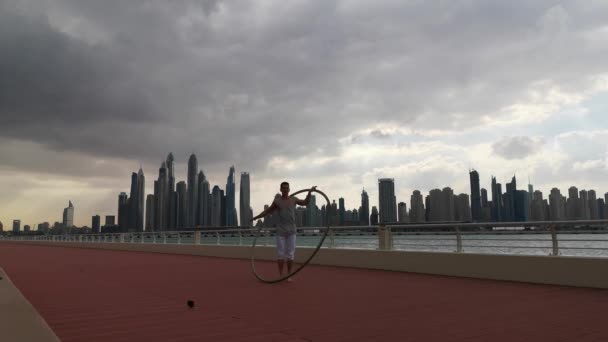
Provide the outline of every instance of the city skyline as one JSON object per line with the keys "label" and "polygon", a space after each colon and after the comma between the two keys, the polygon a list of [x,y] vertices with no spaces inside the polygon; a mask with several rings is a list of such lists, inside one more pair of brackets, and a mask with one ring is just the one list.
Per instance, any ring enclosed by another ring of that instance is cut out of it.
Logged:
{"label": "city skyline", "polygon": [[[370,2],[186,2],[178,4],[137,0],[105,4],[72,0],[8,1],[0,4],[0,48],[11,53],[0,56],[1,101],[0,120],[0,218],[6,228],[16,217],[29,226],[43,221],[62,221],[61,212],[68,200],[74,202],[74,225],[90,225],[92,215],[117,215],[117,193],[131,194],[131,174],[141,168],[146,176],[145,195],[153,194],[161,160],[170,150],[175,161],[167,161],[166,191],[175,199],[176,179],[188,183],[187,166],[189,156],[195,154],[212,191],[214,184],[226,190],[227,170],[235,165],[235,203],[239,198],[238,174],[244,171],[251,175],[251,206],[255,215],[271,202],[281,181],[288,180],[294,190],[316,185],[337,202],[343,197],[346,208],[356,208],[363,188],[369,191],[370,209],[378,204],[377,179],[395,179],[395,198],[408,204],[412,191],[418,189],[425,195],[432,189],[450,186],[455,194],[470,193],[468,169],[480,170],[480,181],[491,202],[491,174],[505,189],[514,173],[522,185],[528,179],[546,195],[555,187],[566,193],[571,185],[604,193],[608,188],[608,54],[608,2],[571,1],[561,4],[550,1],[395,2],[382,0]],[[138,198],[138,207],[145,207],[145,198]]]}
{"label": "city skyline", "polygon": [[[468,169],[470,191],[458,194],[449,185],[441,186],[428,190],[426,196],[423,190],[414,189],[409,197],[409,202],[405,199],[397,197],[398,187],[393,178],[379,178],[377,181],[378,203],[369,203],[369,193],[363,187],[358,204],[346,204],[344,197],[339,197],[335,224],[343,224],[345,211],[354,211],[356,222],[365,222],[363,203],[368,203],[370,209],[375,207],[378,212],[378,223],[389,222],[454,221],[519,221],[539,219],[547,220],[553,218],[566,219],[580,216],[582,208],[575,209],[569,204],[571,197],[585,199],[582,203],[599,200],[604,206],[608,201],[608,193],[593,188],[585,189],[572,185],[567,188],[568,196],[564,195],[559,188],[554,187],[545,192],[529,183],[524,186],[525,200],[527,213],[524,219],[516,215],[515,201],[516,175],[512,176],[504,188],[494,175],[490,175],[491,182],[484,186],[478,170]],[[227,185],[224,189],[217,185],[212,186],[218,190],[216,199],[202,168],[193,167],[196,155],[191,153],[187,166],[187,173],[197,174],[196,190],[208,189],[208,205],[223,198],[216,219],[212,220],[212,207],[208,208],[209,222],[201,223],[206,215],[199,216],[203,210],[202,197],[197,197],[197,202],[194,207],[196,224],[190,225],[190,189],[186,182],[179,179],[174,170],[169,171],[174,162],[173,153],[169,153],[166,161],[163,161],[158,174],[166,176],[168,186],[171,173],[172,181],[176,183],[176,197],[178,201],[187,203],[187,207],[178,209],[176,213],[176,226],[173,230],[186,227],[211,225],[214,221],[218,225],[229,225],[227,218],[230,211],[226,204],[226,189],[230,187],[238,188],[239,208],[234,207],[239,226],[243,218],[254,213],[241,214],[242,201],[251,202],[243,197],[241,193],[244,184],[250,197],[250,176],[248,172],[241,172],[241,182],[236,182],[235,165],[229,168]],[[156,196],[144,192],[140,185],[144,184],[144,173],[140,165],[140,171],[131,173],[131,197],[124,190],[118,194],[118,206],[115,212],[93,214],[93,224],[74,224],[74,209],[71,199],[67,208],[64,208],[62,221],[64,226],[83,226],[94,228],[96,219],[100,222],[100,215],[118,218],[117,225],[138,231],[151,227],[158,229],[154,222],[160,216],[151,216],[153,222],[149,225],[149,207],[152,207],[152,215],[159,214]],[[608,208],[600,209],[596,205],[594,209],[589,208],[586,215],[590,218],[598,218],[598,214],[604,215]],[[475,219],[473,193],[479,189],[479,218]],[[489,207],[496,201],[496,190],[500,193],[499,211]],[[387,218],[383,219],[382,208],[387,202],[392,212],[385,214]],[[45,220],[32,224],[33,230],[41,224],[52,224],[53,220]],[[545,201],[546,208],[539,208],[540,203],[533,203],[538,194],[540,202]],[[385,202],[379,197],[382,190],[389,191]],[[428,212],[430,207],[435,208],[442,207],[443,212]],[[417,209],[420,204],[427,209],[425,214]],[[402,217],[402,205],[408,208],[404,213],[405,221]],[[139,205],[146,207],[145,213],[140,211]],[[563,201],[560,208],[556,209],[558,201]],[[561,194],[564,200],[557,198],[555,194]],[[26,222],[15,217],[12,221]],[[450,199],[448,204],[444,203],[446,196]],[[319,210],[326,203],[318,203]],[[171,225],[167,223],[166,229],[172,230]],[[336,205],[336,200],[330,196],[330,200]],[[574,214],[571,210],[579,210],[579,214]],[[133,207],[133,195],[137,201]],[[224,215],[220,221],[219,214]],[[522,191],[521,183],[518,192]],[[168,217],[170,209],[166,209]]]}

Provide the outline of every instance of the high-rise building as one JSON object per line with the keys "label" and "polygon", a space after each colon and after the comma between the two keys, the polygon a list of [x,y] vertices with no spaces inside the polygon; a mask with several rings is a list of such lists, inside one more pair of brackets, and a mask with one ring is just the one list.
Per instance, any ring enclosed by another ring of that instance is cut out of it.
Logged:
{"label": "high-rise building", "polygon": [[187,201],[188,205],[187,214],[187,220],[186,227],[193,227],[197,224],[198,201],[198,164],[196,155],[192,154],[189,159],[188,164],[188,173],[187,196]]}
{"label": "high-rise building", "polygon": [[114,226],[116,224],[115,217],[114,215],[106,215],[105,217],[105,221],[104,225],[107,226]]}
{"label": "high-rise building", "polygon": [[560,220],[564,218],[565,214],[565,202],[563,197],[560,192],[560,190],[556,188],[552,188],[551,193],[549,196],[550,216],[550,220]]}
{"label": "high-rise building", "polygon": [[455,196],[452,189],[450,187],[446,187],[442,190],[444,217],[444,221],[454,221],[456,218],[455,208],[456,210],[455,201]]}
{"label": "high-rise building", "polygon": [[0,222],[0,232],[3,232],[3,225],[1,221]]}
{"label": "high-rise building", "polygon": [[235,193],[236,189],[235,182],[235,170],[234,166],[231,166],[229,172],[227,179],[225,199],[226,203],[225,210],[225,226],[237,226],[238,224],[235,219],[236,214],[235,199]]}
{"label": "high-rise building", "polygon": [[[159,190],[163,191],[163,196],[161,201],[164,202],[162,209],[163,211],[160,215],[157,208],[156,218],[162,217],[162,223],[157,223],[157,225],[162,226],[164,230],[170,230],[177,227],[177,196],[175,195],[176,185],[174,166],[174,157],[172,153],[169,154],[164,165],[165,169],[163,177],[166,178],[166,187],[164,181],[159,186],[162,188]],[[159,170],[159,180],[161,178]],[[159,200],[157,197],[156,199],[157,203]]]}
{"label": "high-rise building", "polygon": [[379,217],[378,208],[377,210],[376,206],[372,206],[370,218],[370,224],[373,225],[378,225],[379,221]]}
{"label": "high-rise building", "polygon": [[566,204],[566,218],[571,219],[582,219],[582,214],[578,190],[575,186],[571,186],[568,190],[568,198]]}
{"label": "high-rise building", "polygon": [[339,220],[339,225],[344,225],[345,221],[345,203],[344,198],[340,197],[339,200],[338,208]]}
{"label": "high-rise building", "polygon": [[222,206],[221,207],[222,201],[222,197],[220,189],[217,185],[214,186],[212,191],[211,210],[211,227],[217,227],[221,226]]}
{"label": "high-rise building", "polygon": [[581,215],[581,219],[588,220],[590,217],[589,198],[588,193],[586,190],[582,190],[579,192],[580,198],[580,202]]}
{"label": "high-rise building", "polygon": [[415,223],[420,223],[426,221],[425,208],[423,200],[423,196],[421,194],[419,190],[414,190],[410,198],[410,222]]}
{"label": "high-rise building", "polygon": [[506,191],[505,196],[503,196],[504,201],[503,202],[504,208],[503,213],[503,217],[504,221],[510,222],[515,221],[515,211],[516,203],[515,194],[517,190],[516,179],[513,175],[511,182],[506,184]]}
{"label": "high-rise building", "polygon": [[606,219],[607,217],[606,205],[604,199],[600,198],[601,199],[597,199],[598,213],[598,219]]}
{"label": "high-rise building", "polygon": [[138,181],[138,174],[133,171],[131,178],[131,183],[130,194],[128,200],[128,215],[127,213],[128,218],[127,225],[128,231],[136,231],[138,212],[138,207],[139,201],[138,196],[139,192]]}
{"label": "high-rise building", "polygon": [[516,190],[515,192],[514,201],[515,205],[514,212],[514,221],[520,222],[524,222],[529,220],[530,214],[530,208],[529,197],[527,192],[523,190]]}
{"label": "high-rise building", "polygon": [[379,223],[384,224],[397,222],[396,201],[395,192],[394,179],[390,178],[382,178],[378,180],[379,192]]}
{"label": "high-rise building", "polygon": [[154,231],[155,229],[154,219],[155,217],[155,198],[153,194],[149,194],[146,198],[146,209],[145,214],[146,218],[145,223],[145,231]]}
{"label": "high-rise building", "polygon": [[13,230],[12,228],[13,233],[18,233],[20,231],[21,221],[19,220],[13,220]]}
{"label": "high-rise building", "polygon": [[471,207],[472,217],[473,221],[477,222],[481,220],[482,215],[481,214],[481,210],[482,206],[481,203],[479,173],[475,170],[469,172],[470,176],[471,202],[470,209]]}
{"label": "high-rise building", "polygon": [[361,223],[366,226],[370,225],[370,218],[369,197],[366,191],[363,188],[361,196],[361,208],[359,212],[360,220]]}
{"label": "high-rise building", "polygon": [[533,197],[532,203],[530,205],[530,214],[529,221],[544,221],[548,219],[546,215],[545,201],[544,201],[542,192],[538,190],[534,192]]}
{"label": "high-rise building", "polygon": [[589,189],[588,194],[589,218],[592,220],[597,220],[599,215],[598,210],[597,199],[595,190],[590,190]]}
{"label": "high-rise building", "polygon": [[492,175],[492,201],[493,205],[492,210],[492,221],[499,222],[503,221],[502,213],[503,209],[502,196],[502,189],[501,184],[496,182],[496,178]]}
{"label": "high-rise building", "polygon": [[176,193],[178,201],[178,213],[177,228],[190,228],[189,221],[189,209],[190,207],[188,201],[188,189],[187,184],[183,181],[181,181],[176,184]]}
{"label": "high-rise building", "polygon": [[250,221],[251,218],[250,213],[250,177],[249,173],[245,172],[241,172],[239,199],[240,226],[248,227],[252,225]]}
{"label": "high-rise building", "polygon": [[409,222],[409,220],[406,203],[404,202],[399,202],[398,205],[398,222],[401,223],[405,223]]}
{"label": "high-rise building", "polygon": [[198,177],[198,187],[199,185],[198,194],[198,211],[197,225],[204,226],[209,226],[209,203],[210,191],[209,184],[202,170],[200,170]]}
{"label": "high-rise building", "polygon": [[[170,223],[171,216],[176,216],[169,206],[174,201],[174,197],[170,197],[170,193],[167,163],[164,161],[159,169],[159,174],[157,182],[155,184],[155,192],[154,196],[155,200],[155,217],[154,221],[155,225],[155,231],[165,231],[175,227],[172,222]],[[172,157],[171,153],[169,157]]]}
{"label": "high-rise building", "polygon": [[480,192],[481,194],[481,207],[484,208],[488,207],[488,196],[487,191],[485,188],[481,188]]}
{"label": "high-rise building", "polygon": [[31,230],[31,229],[30,225],[24,225],[24,231],[25,233],[29,233]]}
{"label": "high-rise building", "polygon": [[315,195],[311,195],[309,204],[307,208],[306,209],[306,226],[311,227],[315,227],[319,225],[319,223],[317,219],[318,213],[318,209],[316,205],[316,197]]}
{"label": "high-rise building", "polygon": [[101,219],[99,215],[96,215],[92,216],[92,223],[91,227],[92,229],[92,233],[100,233],[101,231]]}
{"label": "high-rise building", "polygon": [[469,195],[462,193],[457,196],[455,203],[455,216],[456,214],[455,220],[458,221],[470,222],[472,219],[472,209],[469,204]]}
{"label": "high-rise building", "polygon": [[136,230],[141,233],[144,229],[144,220],[145,198],[145,177],[141,166],[138,172],[138,191],[136,215],[137,215],[136,224]]}
{"label": "high-rise building", "polygon": [[74,209],[73,205],[71,201],[69,201],[69,203],[68,207],[64,208],[63,215],[63,226],[67,228],[70,228],[74,226],[73,220],[74,218]]}
{"label": "high-rise building", "polygon": [[432,189],[429,193],[429,203],[427,204],[427,208],[429,211],[429,217],[428,221],[436,222],[441,221],[447,221],[445,211],[443,207],[445,203],[441,189]]}

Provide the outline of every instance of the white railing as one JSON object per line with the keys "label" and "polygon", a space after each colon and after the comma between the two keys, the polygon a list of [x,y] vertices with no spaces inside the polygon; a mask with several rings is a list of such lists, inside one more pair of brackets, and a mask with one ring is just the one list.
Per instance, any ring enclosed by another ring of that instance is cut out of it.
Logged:
{"label": "white railing", "polygon": [[[608,220],[579,220],[574,221],[500,222],[478,223],[443,223],[393,224],[377,226],[339,226],[331,227],[323,247],[330,248],[367,249],[483,253],[599,256],[608,257]],[[258,228],[228,229],[213,228],[203,230],[84,234],[6,236],[1,238],[8,240],[24,240],[91,243],[118,243],[224,245],[250,246]],[[327,227],[298,227],[298,246],[315,247]],[[274,246],[275,228],[262,228],[257,245]]]}

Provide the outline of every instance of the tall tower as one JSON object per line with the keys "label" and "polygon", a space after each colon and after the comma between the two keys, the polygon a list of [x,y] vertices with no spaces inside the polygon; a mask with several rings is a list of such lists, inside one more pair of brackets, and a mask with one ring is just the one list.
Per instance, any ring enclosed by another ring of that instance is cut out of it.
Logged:
{"label": "tall tower", "polygon": [[154,217],[155,219],[155,197],[153,194],[149,194],[146,198],[145,223],[145,231],[149,232],[155,230]]}
{"label": "tall tower", "polygon": [[155,194],[155,220],[156,230],[160,231],[163,230],[168,230],[175,227],[169,225],[169,214],[171,214],[169,207],[170,202],[169,183],[168,171],[166,162],[163,162],[159,170],[159,176],[157,182],[157,187],[158,193]]}
{"label": "tall tower", "polygon": [[69,201],[69,204],[67,208],[64,208],[63,215],[63,224],[65,228],[69,228],[74,226],[73,221],[74,213],[74,209],[73,205],[71,201]]}
{"label": "tall tower", "polygon": [[236,215],[235,200],[235,170],[234,166],[231,166],[229,172],[227,179],[226,190],[226,197],[225,218],[226,226],[235,226],[238,224],[235,219]]}
{"label": "tall tower", "polygon": [[423,197],[419,190],[414,190],[410,198],[410,222],[414,223],[418,223],[425,222],[425,209]]}
{"label": "tall tower", "polygon": [[492,218],[495,222],[499,222],[503,221],[502,214],[503,207],[502,198],[502,189],[501,184],[496,182],[496,178],[492,175],[492,205],[493,203],[492,212]]}
{"label": "tall tower", "polygon": [[188,195],[187,186],[184,181],[181,181],[176,184],[176,191],[178,202],[178,208],[177,212],[178,212],[177,228],[186,228],[190,227],[188,220],[189,220],[189,209],[190,207],[188,201]]}
{"label": "tall tower", "polygon": [[186,227],[193,227],[196,225],[196,221],[198,205],[198,163],[195,154],[192,154],[189,159],[188,164],[188,184],[187,190],[188,194],[187,198],[188,204],[188,214],[187,220]]}
{"label": "tall tower", "polygon": [[129,203],[128,212],[128,216],[127,227],[128,231],[136,231],[138,214],[139,198],[138,174],[133,171],[131,178],[131,185],[129,198],[128,203]]}
{"label": "tall tower", "polygon": [[251,220],[250,213],[250,175],[246,172],[242,172],[240,182],[240,206],[239,210],[240,218],[240,226],[247,227],[251,225],[250,218]]}
{"label": "tall tower", "polygon": [[340,225],[344,225],[345,221],[345,202],[343,197],[339,198],[338,211],[339,209],[339,223]]}
{"label": "tall tower", "polygon": [[162,210],[164,211],[160,216],[164,217],[164,222],[166,222],[162,229],[169,230],[176,227],[177,217],[177,205],[175,193],[175,188],[176,184],[175,180],[174,163],[174,156],[170,152],[166,159],[166,163],[164,164],[166,168],[166,173],[167,181],[166,192],[164,195],[166,202]]}
{"label": "tall tower", "polygon": [[200,169],[198,176],[198,198],[197,221],[197,225],[204,226],[208,226],[209,224],[208,211],[210,190],[209,192],[209,184],[204,173]]}
{"label": "tall tower", "polygon": [[469,173],[470,175],[471,202],[471,212],[473,221],[481,221],[481,208],[480,187],[479,176],[478,171],[474,170]]}
{"label": "tall tower", "polygon": [[217,185],[213,187],[211,198],[211,218],[210,223],[212,227],[217,227],[221,226],[222,207],[221,205],[222,200],[222,196],[220,188]]}
{"label": "tall tower", "polygon": [[125,192],[121,192],[118,197],[118,224],[120,227],[122,232],[127,230],[128,222],[129,209],[128,202],[128,197],[126,193]]}
{"label": "tall tower", "polygon": [[145,198],[145,177],[141,166],[138,172],[138,191],[137,206],[137,210],[136,229],[140,232],[144,230],[144,220]]}
{"label": "tall tower", "polygon": [[361,208],[359,212],[359,216],[360,220],[361,223],[366,226],[370,225],[370,212],[369,201],[369,197],[366,191],[363,188],[361,195]]}
{"label": "tall tower", "polygon": [[390,178],[382,178],[378,180],[379,188],[379,223],[392,223],[397,222],[396,201],[394,183],[394,179]]}

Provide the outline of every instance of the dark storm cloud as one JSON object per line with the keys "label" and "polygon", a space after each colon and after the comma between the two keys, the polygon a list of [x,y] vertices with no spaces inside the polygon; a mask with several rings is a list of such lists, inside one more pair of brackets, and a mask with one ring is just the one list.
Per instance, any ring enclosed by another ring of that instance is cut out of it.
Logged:
{"label": "dark storm cloud", "polygon": [[252,171],[262,169],[273,155],[307,155],[321,146],[330,155],[338,152],[337,139],[380,122],[392,122],[398,125],[455,129],[479,124],[480,115],[492,116],[506,106],[528,100],[527,87],[541,79],[559,83],[563,91],[585,89],[591,76],[608,71],[605,57],[608,47],[586,37],[607,22],[608,9],[603,3],[573,2],[557,7],[553,1],[473,2],[342,2],[160,1],[117,1],[52,0],[5,2],[0,15],[0,133],[5,138],[34,141],[56,151],[71,150],[99,157],[136,159],[159,163],[170,150],[178,155],[198,154],[200,164],[237,164]]}

